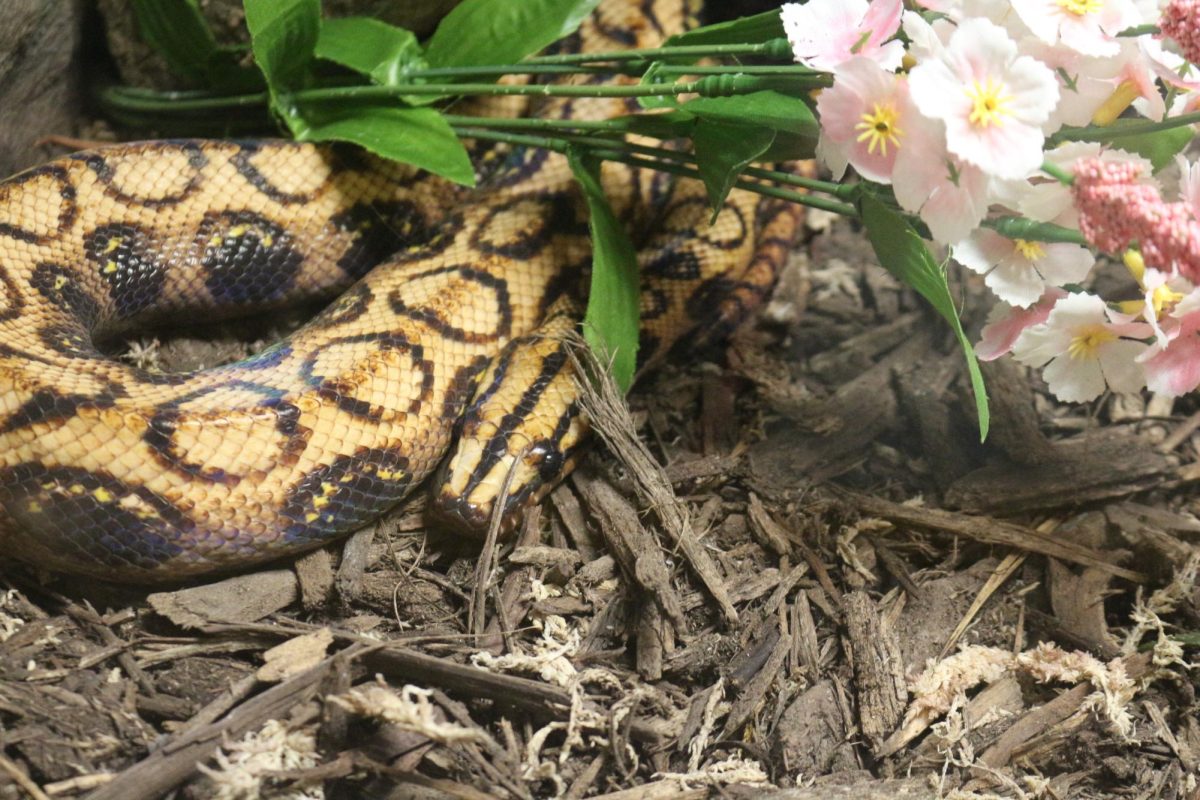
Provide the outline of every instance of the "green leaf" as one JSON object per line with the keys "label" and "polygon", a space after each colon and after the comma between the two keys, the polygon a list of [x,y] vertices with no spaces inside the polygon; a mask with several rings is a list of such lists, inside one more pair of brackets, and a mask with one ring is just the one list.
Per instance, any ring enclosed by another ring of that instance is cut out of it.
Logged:
{"label": "green leaf", "polygon": [[1146,124],[1144,120],[1118,119],[1103,129],[1112,135],[1101,140],[1111,146],[1138,154],[1150,161],[1155,172],[1170,164],[1175,155],[1183,151],[1194,138],[1192,126],[1187,125],[1149,133],[1122,135],[1121,128],[1130,125]]}
{"label": "green leaf", "polygon": [[685,112],[673,111],[664,113],[648,114],[633,114],[614,118],[612,122],[619,125],[621,131],[661,139],[671,139],[687,137],[693,130],[696,116]]}
{"label": "green leaf", "polygon": [[981,437],[986,440],[989,426],[989,415],[986,390],[973,348],[963,329],[943,271],[913,227],[903,218],[870,194],[863,193],[860,204],[861,213],[868,237],[881,265],[903,282],[919,292],[951,326],[963,350],[975,397]]}
{"label": "green leaf", "polygon": [[599,178],[599,162],[571,148],[568,152],[568,159],[576,179],[582,188],[590,211],[589,225],[593,244],[593,259],[589,297],[584,322],[585,338],[602,362],[611,362],[612,375],[623,392],[631,386],[636,366],[640,312],[640,285],[636,252],[625,229],[616,217],[603,192]]}
{"label": "green leaf", "polygon": [[761,156],[760,160],[766,162],[774,162],[794,160],[807,160],[815,157],[815,152],[817,141],[816,136],[795,134],[784,131],[778,131],[770,148]]}
{"label": "green leaf", "polygon": [[390,103],[302,103],[287,121],[299,141],[323,141],[334,140],[355,143],[383,157],[414,165],[463,185],[474,186],[474,170],[464,146],[440,113],[430,108],[409,108]]}
{"label": "green leaf", "polygon": [[698,169],[705,185],[713,213],[711,223],[715,221],[727,195],[744,168],[764,154],[775,140],[775,131],[770,128],[709,120],[702,118],[697,121],[692,137],[695,148]]}
{"label": "green leaf", "polygon": [[233,49],[219,46],[195,0],[134,0],[132,6],[138,25],[141,38],[163,57],[174,74],[193,85],[216,90],[250,90],[262,85],[255,73],[239,65],[236,53]]}
{"label": "green leaf", "polygon": [[323,21],[315,48],[315,56],[340,64],[369,77],[377,84],[391,86],[399,85],[410,71],[424,68],[426,64],[420,45],[412,32],[371,17],[347,17]]}
{"label": "green leaf", "polygon": [[244,9],[254,57],[266,80],[276,112],[287,118],[288,110],[281,96],[290,90],[301,88],[309,77],[309,69],[321,27],[320,0],[244,0]]}
{"label": "green leaf", "polygon": [[785,37],[781,16],[778,9],[750,16],[698,28],[670,37],[664,42],[664,46],[687,46],[741,44],[757,44]]}
{"label": "green leaf", "polygon": [[595,9],[600,0],[464,0],[441,21],[426,47],[426,57],[431,67],[449,67],[511,64],[541,50],[557,40],[574,32],[585,17]]}
{"label": "green leaf", "polygon": [[680,109],[708,120],[763,126],[779,131],[810,137],[815,141],[818,131],[818,123],[812,111],[804,101],[775,91],[768,90],[727,97],[693,99],[683,104]]}

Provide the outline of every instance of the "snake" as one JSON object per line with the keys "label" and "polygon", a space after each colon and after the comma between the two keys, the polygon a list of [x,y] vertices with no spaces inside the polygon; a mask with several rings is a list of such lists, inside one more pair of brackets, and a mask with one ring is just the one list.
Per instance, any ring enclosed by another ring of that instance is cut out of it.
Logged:
{"label": "snake", "polygon": [[[428,507],[434,524],[479,535],[495,512],[509,519],[540,499],[574,466],[589,434],[567,345],[580,326],[592,256],[587,208],[564,155],[535,147],[491,148],[478,157],[479,188],[471,189],[349,146],[262,140],[165,140],[117,144],[65,156],[0,182],[0,553],[39,568],[119,582],[161,583],[238,570],[326,545],[381,517],[436,473]],[[737,326],[770,292],[801,225],[799,206],[734,188],[714,219],[701,183],[610,161],[600,171],[604,192],[636,245],[641,278],[639,371]],[[98,345],[136,332],[190,321],[260,315],[313,298],[330,299],[312,319],[278,342],[236,362],[184,372],[156,372],[105,354]],[[604,0],[568,44],[585,49],[655,46],[684,23],[682,0]],[[631,110],[628,100],[552,99],[531,112],[563,119],[599,118]]]}

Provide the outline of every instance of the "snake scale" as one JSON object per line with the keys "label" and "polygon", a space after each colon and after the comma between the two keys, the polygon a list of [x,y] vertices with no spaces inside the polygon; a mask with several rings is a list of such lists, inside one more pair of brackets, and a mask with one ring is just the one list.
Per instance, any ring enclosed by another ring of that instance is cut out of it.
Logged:
{"label": "snake scale", "polygon": [[[505,514],[539,499],[571,465],[588,427],[578,408],[563,336],[577,328],[590,256],[586,209],[563,156],[539,150],[493,151],[481,189],[468,192],[435,177],[346,148],[265,141],[163,141],[119,145],[65,157],[0,183],[0,553],[41,567],[121,581],[158,582],[242,567],[327,543],[382,515],[445,461],[432,503],[441,517],[468,531],[484,527],[511,470]],[[621,165],[604,165],[604,190],[635,238],[642,272],[642,364],[678,343],[734,325],[767,294],[799,226],[796,206],[740,191],[731,193],[713,225],[701,185]],[[185,373],[153,373],[100,354],[95,342],[150,325],[266,312],[309,296],[343,292],[285,340],[237,363]],[[589,50],[653,46],[682,23],[682,0],[606,0],[573,39]],[[626,111],[624,100],[546,101],[536,114],[590,119]]]}

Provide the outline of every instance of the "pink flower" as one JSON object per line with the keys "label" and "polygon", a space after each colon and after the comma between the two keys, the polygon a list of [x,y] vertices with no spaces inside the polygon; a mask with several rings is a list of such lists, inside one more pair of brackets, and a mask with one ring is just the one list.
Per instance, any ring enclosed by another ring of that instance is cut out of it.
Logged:
{"label": "pink flower", "polygon": [[952,244],[964,240],[986,215],[989,203],[988,193],[991,181],[981,169],[965,163],[948,152],[943,124],[919,114],[912,114],[907,123],[909,130],[905,146],[897,156],[893,172],[893,188],[897,201],[906,210],[918,214],[937,242]]}
{"label": "pink flower", "polygon": [[1132,0],[1012,0],[1011,5],[1021,19],[1037,37],[1048,44],[1061,44],[1086,55],[1107,56],[1116,54],[1119,48],[1116,38],[1118,33],[1141,22],[1141,16]]}
{"label": "pink flower", "polygon": [[1051,69],[1032,57],[1019,55],[1017,47],[1002,28],[984,19],[968,19],[955,30],[940,57],[922,62],[910,71],[910,88],[914,103],[923,114],[942,121],[946,127],[946,139],[949,152],[989,174],[1004,179],[1023,179],[1041,166],[1044,137],[1041,128],[1058,102],[1058,83]]}
{"label": "pink flower", "polygon": [[997,303],[988,316],[988,324],[982,329],[980,342],[975,346],[976,357],[984,361],[990,361],[1009,353],[1017,340],[1026,328],[1044,322],[1059,299],[1068,295],[1063,289],[1049,288],[1036,303],[1026,309],[1003,302]]}
{"label": "pink flower", "polygon": [[1143,168],[1135,163],[1087,159],[1076,164],[1073,193],[1080,216],[1080,229],[1089,243],[1100,249],[1116,253],[1136,242],[1146,263],[1166,271],[1177,270],[1184,277],[1196,282],[1200,277],[1200,228],[1190,202],[1166,203],[1155,187],[1138,182]]}
{"label": "pink flower", "polygon": [[[1075,206],[1072,188],[1056,180],[1035,176],[1035,181],[1019,188],[1016,209],[1023,215],[1039,221],[1056,223],[1065,227],[1078,228],[1079,213]],[[1152,168],[1151,162],[1137,155],[1123,150],[1102,148],[1099,143],[1085,142],[1066,142],[1045,153],[1045,161],[1069,173],[1073,173],[1077,164],[1082,161],[1097,158],[1102,161],[1131,162],[1141,168],[1139,182],[1152,187],[1157,185],[1151,176]]]}
{"label": "pink flower", "polygon": [[817,153],[835,176],[840,176],[848,162],[865,178],[880,183],[890,183],[895,160],[907,137],[908,121],[916,112],[910,101],[906,79],[885,70],[872,60],[859,56],[847,61],[836,69],[833,86],[821,92],[816,104],[821,122],[821,137]]}
{"label": "pink flower", "polygon": [[1171,0],[1162,12],[1159,22],[1160,35],[1173,39],[1179,46],[1185,58],[1195,64],[1200,64],[1200,0]]}
{"label": "pink flower", "polygon": [[785,32],[792,46],[796,61],[814,69],[829,71],[858,55],[876,62],[884,69],[894,71],[899,67],[904,54],[903,43],[889,40],[899,29],[903,7],[901,0],[821,0],[811,0],[805,3],[785,3],[780,11]]}
{"label": "pink flower", "polygon": [[1175,337],[1168,343],[1157,342],[1139,358],[1144,371],[1148,388],[1157,393],[1172,396],[1178,396],[1192,391],[1200,386],[1200,308],[1178,319],[1179,327]]}

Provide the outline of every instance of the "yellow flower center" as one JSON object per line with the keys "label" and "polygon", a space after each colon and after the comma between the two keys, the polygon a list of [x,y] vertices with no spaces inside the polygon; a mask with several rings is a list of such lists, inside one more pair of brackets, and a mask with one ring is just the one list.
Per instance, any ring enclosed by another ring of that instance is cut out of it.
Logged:
{"label": "yellow flower center", "polygon": [[1157,318],[1161,318],[1166,313],[1173,309],[1176,304],[1184,298],[1183,294],[1173,290],[1164,284],[1155,288],[1151,294],[1150,303]]}
{"label": "yellow flower center", "polygon": [[1102,10],[1104,5],[1103,0],[1058,0],[1058,5],[1067,11],[1077,16],[1082,16]]}
{"label": "yellow flower center", "polygon": [[861,132],[857,138],[858,142],[868,141],[868,153],[874,154],[877,148],[885,158],[889,144],[898,149],[900,144],[899,138],[904,132],[897,126],[898,114],[894,105],[890,103],[874,103],[872,112],[863,114],[859,123],[855,126],[855,130]]}
{"label": "yellow flower center", "polygon": [[1093,325],[1078,331],[1068,346],[1068,356],[1073,359],[1095,359],[1099,348],[1103,345],[1117,339],[1117,335],[1101,325]]}
{"label": "yellow flower center", "polygon": [[968,120],[974,125],[985,127],[1002,124],[1004,117],[1012,114],[1010,106],[1014,99],[1005,86],[989,77],[985,82],[976,82],[965,92],[974,104]]}
{"label": "yellow flower center", "polygon": [[1036,241],[1030,241],[1018,238],[1014,240],[1014,246],[1018,253],[1025,259],[1032,262],[1040,259],[1045,256],[1045,249],[1041,243]]}

